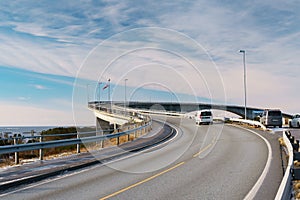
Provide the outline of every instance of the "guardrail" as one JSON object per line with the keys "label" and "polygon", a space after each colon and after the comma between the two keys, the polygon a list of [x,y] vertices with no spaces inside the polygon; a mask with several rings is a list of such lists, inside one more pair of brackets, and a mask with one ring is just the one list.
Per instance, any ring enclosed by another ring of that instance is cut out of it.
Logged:
{"label": "guardrail", "polygon": [[138,112],[139,113],[152,114],[159,114],[173,116],[184,116],[184,113],[180,113],[175,111],[171,112],[173,111],[154,110],[153,109],[149,110],[143,109],[133,109],[129,107],[122,107],[117,105],[111,104],[107,104],[107,102],[89,102],[88,107],[92,109],[96,109],[97,110],[115,114],[126,115],[133,117],[137,117]]}
{"label": "guardrail", "polygon": [[[286,146],[286,148],[289,160],[282,180],[276,195],[275,200],[285,200],[292,199],[292,190],[293,192],[292,182],[294,178],[294,148],[292,144],[291,145],[291,140],[295,140],[294,139],[291,135],[289,132],[283,132],[283,139]],[[263,130],[267,130],[267,129],[264,125],[259,122],[250,120],[239,119],[233,118],[229,118],[230,121],[238,122],[256,126],[260,126]],[[299,149],[299,143],[298,145],[297,143],[296,148],[298,147]],[[293,138],[293,139],[289,138],[289,136]]]}
{"label": "guardrail", "polygon": [[275,198],[275,200],[284,200],[291,199],[292,195],[292,186],[293,174],[292,172],[294,167],[293,162],[294,160],[293,147],[289,139],[286,134],[286,133],[283,132],[283,138],[285,145],[286,145],[289,158],[287,167],[285,171],[285,173],[279,188]]}
{"label": "guardrail", "polygon": [[[40,139],[40,142],[24,144],[17,144],[17,142],[16,142],[12,145],[0,146],[0,155],[3,154],[15,153],[15,163],[17,164],[19,163],[19,159],[18,152],[37,150],[40,150],[40,160],[43,160],[43,149],[50,148],[72,145],[77,145],[77,153],[81,152],[80,151],[79,145],[94,142],[103,141],[108,139],[117,138],[117,145],[119,145],[119,137],[121,136],[128,135],[128,136],[133,133],[134,133],[136,138],[136,133],[143,130],[146,132],[148,128],[152,126],[152,121],[149,121],[148,123],[140,127],[125,131],[117,133],[98,136],[93,136],[80,138],[79,135],[83,133],[77,134],[77,138],[60,140],[49,141],[43,142]],[[16,138],[13,139],[16,141]],[[47,135],[44,136],[47,137]],[[55,135],[58,136],[60,135]]]}
{"label": "guardrail", "polygon": [[127,107],[123,107],[117,106],[113,104],[109,103],[110,104],[105,103],[93,102],[89,102],[88,104],[88,108],[95,110],[101,111],[105,112],[109,114],[115,114],[123,118],[126,117],[137,117],[137,113],[135,109],[133,112],[131,112],[129,111]]}
{"label": "guardrail", "polygon": [[148,110],[138,110],[139,113],[154,114],[161,115],[172,116],[177,117],[184,116],[184,114],[176,112],[164,111]]}
{"label": "guardrail", "polygon": [[73,133],[55,134],[44,134],[32,136],[22,136],[14,137],[0,138],[0,141],[4,141],[18,139],[16,140],[32,139],[36,139],[48,137],[58,137],[75,136],[79,136],[79,137],[84,135],[93,134],[98,135],[96,134],[101,134],[110,133],[114,131],[118,131],[122,129],[107,129],[105,130],[99,130],[95,131],[81,132]]}

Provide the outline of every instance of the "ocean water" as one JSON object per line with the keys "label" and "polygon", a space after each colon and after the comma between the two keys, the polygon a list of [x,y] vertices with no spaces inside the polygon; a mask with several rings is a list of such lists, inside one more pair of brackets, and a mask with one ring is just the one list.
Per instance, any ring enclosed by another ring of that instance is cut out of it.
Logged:
{"label": "ocean water", "polygon": [[0,133],[8,132],[17,133],[26,133],[23,135],[27,136],[31,135],[31,131],[33,131],[35,132],[34,135],[39,135],[39,133],[45,130],[52,129],[50,128],[55,128],[55,126],[3,126],[1,127],[0,125]]}

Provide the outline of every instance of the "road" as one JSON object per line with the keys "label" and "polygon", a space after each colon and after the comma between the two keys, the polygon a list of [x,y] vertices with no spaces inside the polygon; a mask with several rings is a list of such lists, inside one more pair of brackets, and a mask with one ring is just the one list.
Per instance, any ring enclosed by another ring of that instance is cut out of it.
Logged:
{"label": "road", "polygon": [[268,156],[268,149],[264,141],[256,135],[243,129],[222,124],[217,124],[206,126],[196,126],[193,120],[172,118],[167,120],[178,128],[178,134],[172,141],[136,154],[137,155],[102,165],[94,166],[84,170],[54,178],[30,185],[0,196],[2,200],[7,199],[104,199],[108,198],[115,199],[220,199],[243,199],[255,184],[261,175],[267,162]]}

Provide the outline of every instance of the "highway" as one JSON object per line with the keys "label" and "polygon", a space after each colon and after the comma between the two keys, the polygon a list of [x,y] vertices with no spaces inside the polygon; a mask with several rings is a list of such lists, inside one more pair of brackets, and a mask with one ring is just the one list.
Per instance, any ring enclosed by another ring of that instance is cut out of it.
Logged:
{"label": "highway", "polygon": [[132,156],[101,165],[97,165],[74,173],[64,175],[22,187],[8,193],[0,196],[1,200],[8,199],[123,199],[227,199],[243,199],[253,187],[261,175],[266,165],[268,158],[268,148],[265,142],[255,134],[243,129],[220,123],[216,123],[212,125],[196,126],[194,120],[174,118],[166,120],[175,126],[178,131],[178,135],[172,140],[166,143],[138,153]]}

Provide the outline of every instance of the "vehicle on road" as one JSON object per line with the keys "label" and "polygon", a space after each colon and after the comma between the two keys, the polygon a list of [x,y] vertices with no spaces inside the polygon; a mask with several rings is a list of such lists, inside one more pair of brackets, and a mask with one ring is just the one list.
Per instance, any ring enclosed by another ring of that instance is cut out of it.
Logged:
{"label": "vehicle on road", "polygon": [[280,110],[276,109],[266,109],[266,111],[265,109],[261,118],[260,117],[260,122],[267,127],[273,126],[274,127],[279,126],[277,127],[282,128],[282,112]]}
{"label": "vehicle on road", "polygon": [[300,114],[295,114],[297,115],[294,115],[292,119],[289,123],[289,127],[294,128],[300,128]]}
{"label": "vehicle on road", "polygon": [[200,110],[202,111],[197,111],[195,115],[195,118],[196,124],[202,125],[200,124],[212,124],[213,122],[213,116],[211,111],[209,110]]}

